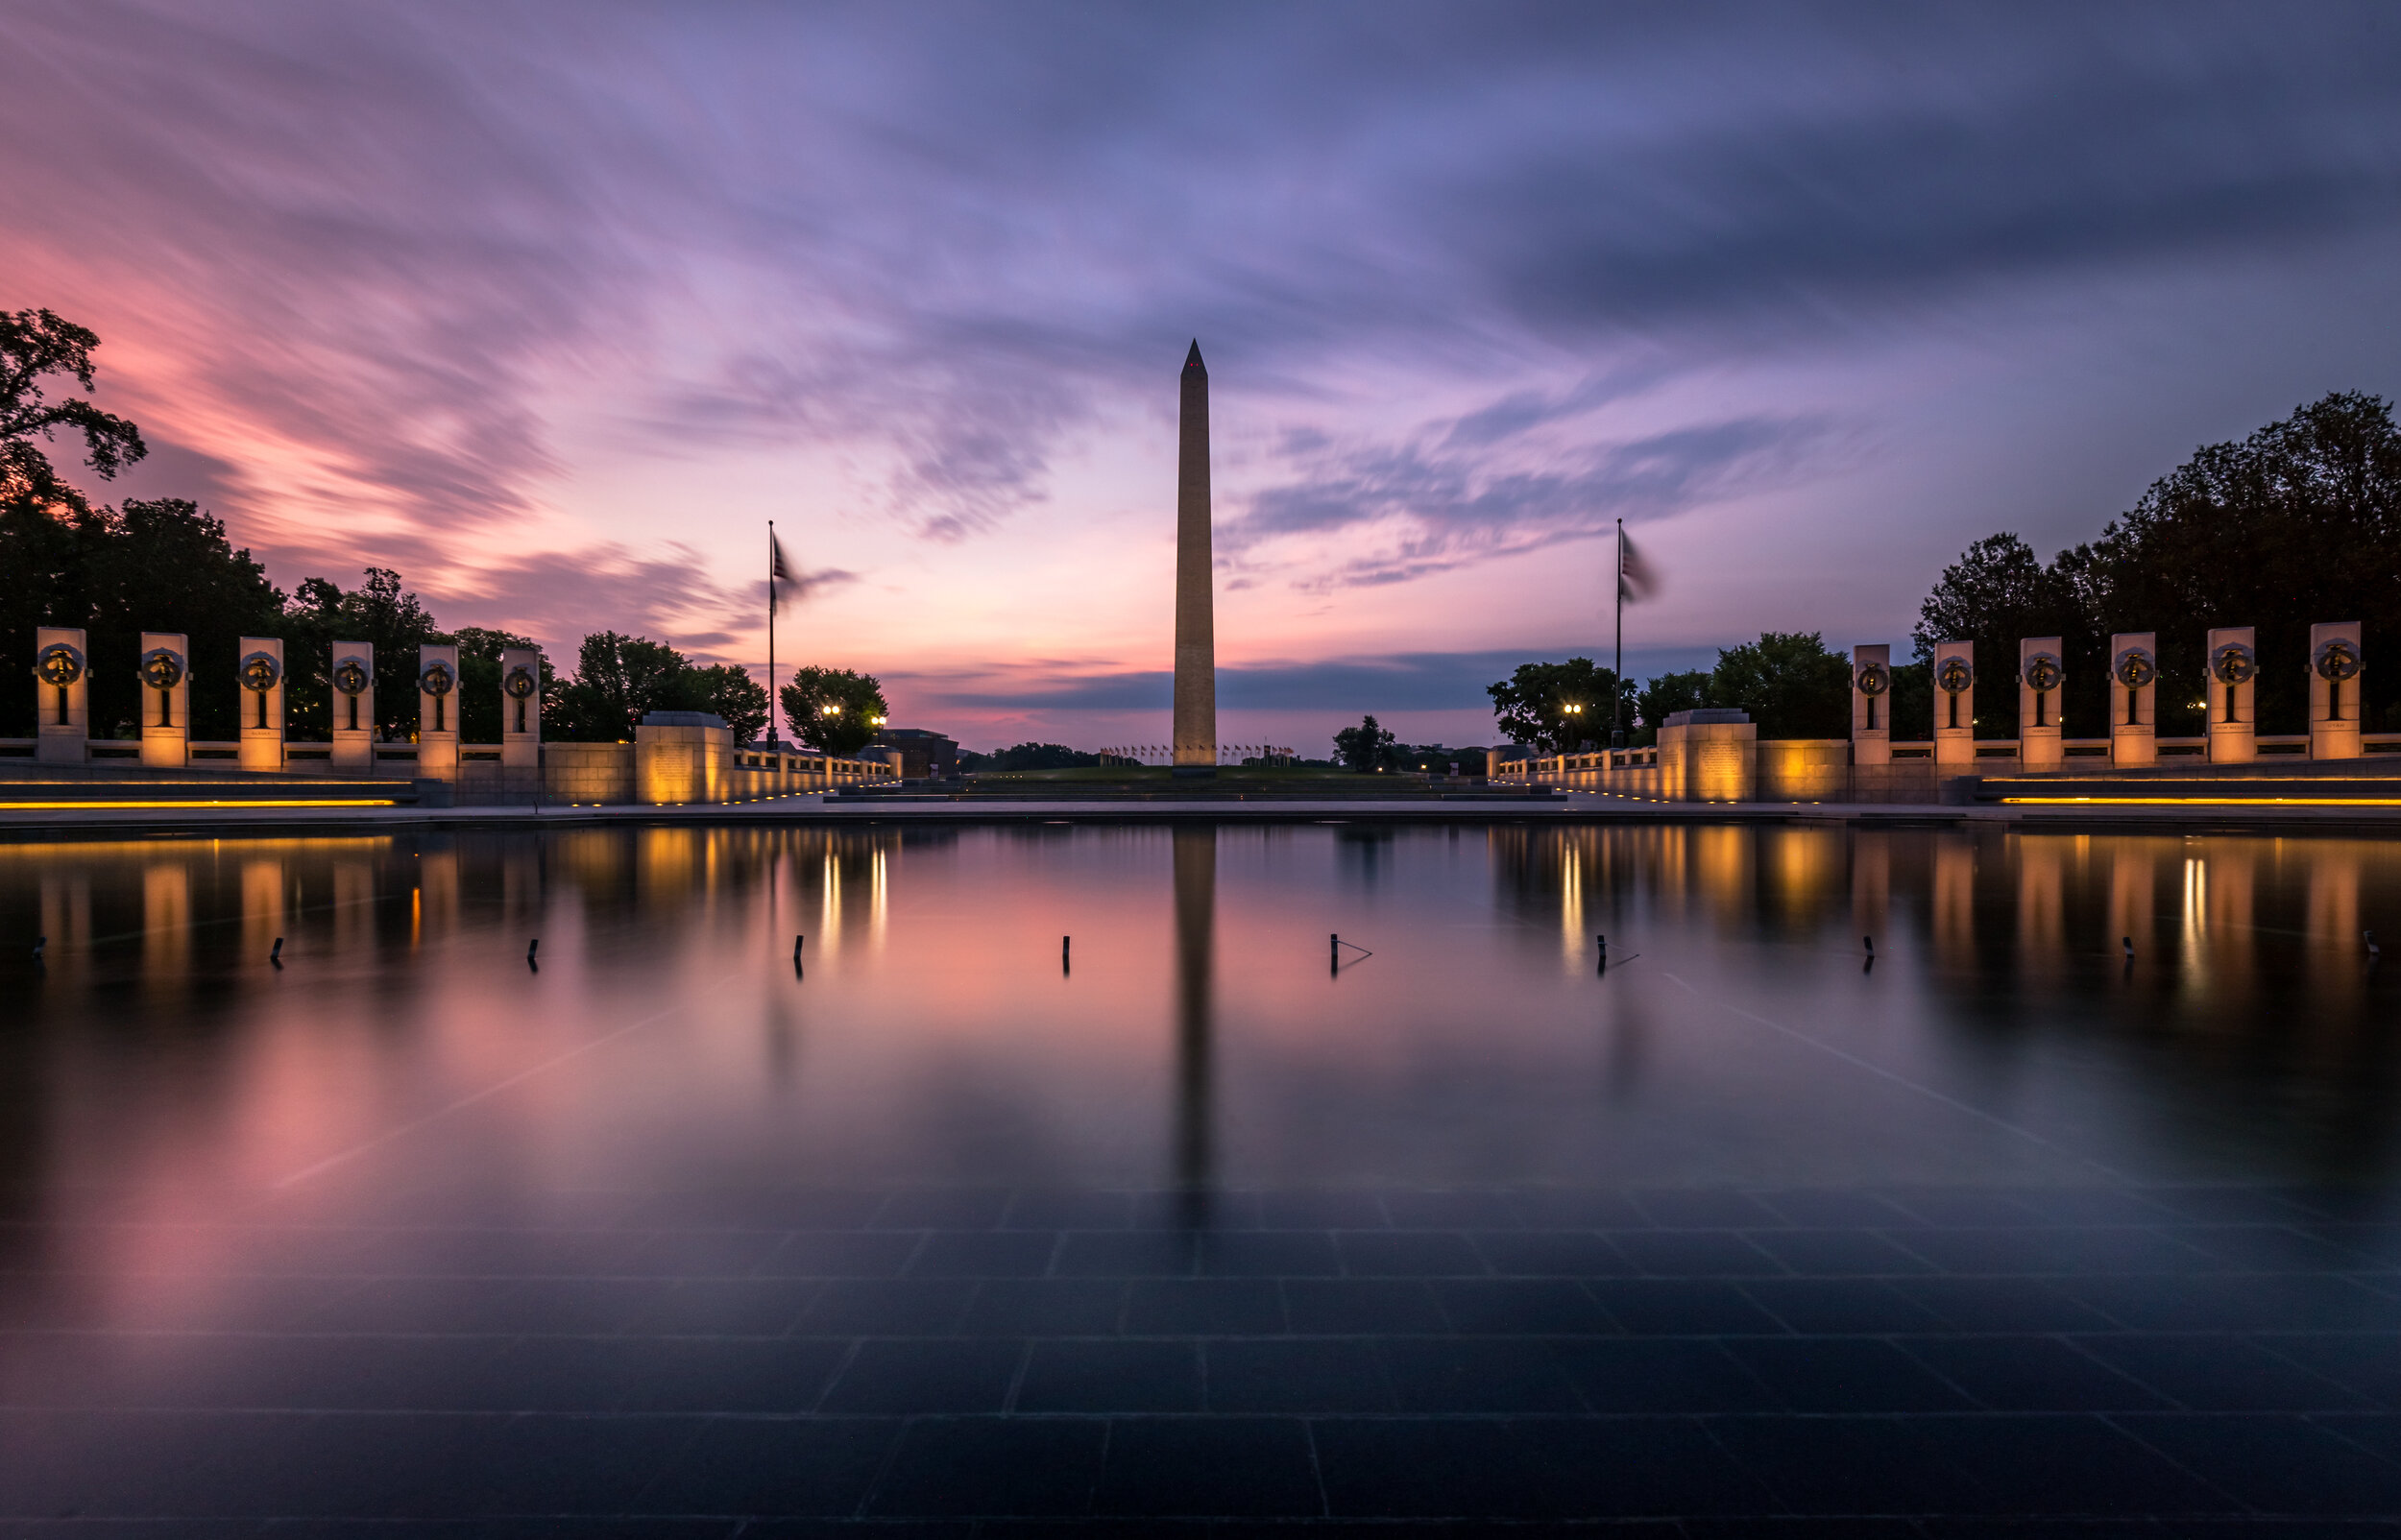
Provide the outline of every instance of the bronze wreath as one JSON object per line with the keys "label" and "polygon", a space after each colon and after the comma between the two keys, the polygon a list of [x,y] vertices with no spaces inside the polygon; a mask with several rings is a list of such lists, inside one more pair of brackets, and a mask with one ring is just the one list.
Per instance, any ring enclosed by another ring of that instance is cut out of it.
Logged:
{"label": "bronze wreath", "polygon": [[238,671],[240,682],[245,688],[263,694],[275,688],[281,677],[281,663],[273,655],[263,651],[254,651],[242,659]]}
{"label": "bronze wreath", "polygon": [[83,677],[85,662],[79,650],[67,643],[56,642],[41,650],[36,662],[36,672],[44,684],[62,688],[70,686]]}
{"label": "bronze wreath", "polygon": [[142,655],[137,666],[138,675],[147,686],[163,691],[173,688],[186,677],[183,661],[169,648],[156,648]]}

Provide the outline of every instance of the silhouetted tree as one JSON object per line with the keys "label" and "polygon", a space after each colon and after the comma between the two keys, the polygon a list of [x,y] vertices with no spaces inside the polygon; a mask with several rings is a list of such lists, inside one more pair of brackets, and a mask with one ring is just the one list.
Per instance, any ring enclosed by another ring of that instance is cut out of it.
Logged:
{"label": "silhouetted tree", "polygon": [[[1637,707],[1632,686],[1619,682],[1613,671],[1582,657],[1560,663],[1536,662],[1517,665],[1510,679],[1488,686],[1498,728],[1513,742],[1534,745],[1549,752],[1572,752],[1581,742],[1606,743],[1611,730],[1613,693],[1622,697],[1621,719],[1630,725]],[[1565,709],[1572,705],[1581,709],[1573,713]]]}
{"label": "silhouetted tree", "polygon": [[1337,759],[1347,768],[1357,772],[1371,772],[1384,768],[1390,761],[1396,740],[1395,734],[1383,728],[1371,714],[1364,716],[1359,725],[1339,731],[1332,736]]}
{"label": "silhouetted tree", "polygon": [[832,757],[854,755],[875,735],[889,711],[876,678],[850,670],[809,666],[796,669],[791,680],[779,690],[779,702],[786,719],[800,741]]}

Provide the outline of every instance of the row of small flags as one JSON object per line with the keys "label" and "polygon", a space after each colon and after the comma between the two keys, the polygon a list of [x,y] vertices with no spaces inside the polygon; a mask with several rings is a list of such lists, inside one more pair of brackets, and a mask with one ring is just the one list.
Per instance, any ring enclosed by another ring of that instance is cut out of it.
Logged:
{"label": "row of small flags", "polygon": [[[1297,758],[1297,751],[1291,747],[1260,745],[1219,745],[1216,753],[1220,758],[1229,756]],[[1152,745],[1105,748],[1099,751],[1103,757],[1141,760],[1152,756],[1171,757],[1175,752],[1172,746]]]}

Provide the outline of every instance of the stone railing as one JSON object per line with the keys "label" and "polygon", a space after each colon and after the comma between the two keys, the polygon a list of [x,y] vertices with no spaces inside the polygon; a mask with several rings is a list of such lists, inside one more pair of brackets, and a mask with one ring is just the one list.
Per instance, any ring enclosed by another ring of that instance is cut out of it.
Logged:
{"label": "stone railing", "polygon": [[[1677,714],[1720,720],[1669,722],[1656,746],[1505,759],[1496,756],[1490,772],[1493,779],[1656,801],[1694,802],[1872,803],[1933,804],[1942,801],[1942,782],[1965,776],[2020,774],[2020,739],[1975,739],[1973,761],[1937,763],[1931,740],[1891,741],[1889,764],[1855,764],[1849,738],[1758,740],[1755,727],[1735,711]],[[2068,738],[2062,744],[2068,764],[2087,772],[2108,763],[2113,748],[2109,738]],[[2260,735],[2256,745],[2261,759],[2307,760],[2311,740],[2307,734]],[[2156,738],[2159,761],[2206,760],[2209,741],[2199,736]],[[2363,740],[2364,758],[2401,758],[2401,735],[2370,734]]]}

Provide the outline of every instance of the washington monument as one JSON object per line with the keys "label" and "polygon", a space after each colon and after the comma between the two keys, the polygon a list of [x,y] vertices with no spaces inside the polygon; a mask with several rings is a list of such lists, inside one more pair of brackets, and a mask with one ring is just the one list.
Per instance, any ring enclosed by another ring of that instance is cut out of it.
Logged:
{"label": "washington monument", "polygon": [[1180,406],[1173,736],[1174,774],[1213,776],[1217,758],[1214,662],[1212,546],[1207,374],[1195,339],[1182,371]]}

